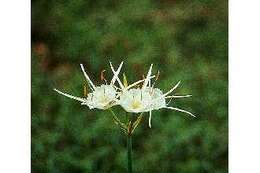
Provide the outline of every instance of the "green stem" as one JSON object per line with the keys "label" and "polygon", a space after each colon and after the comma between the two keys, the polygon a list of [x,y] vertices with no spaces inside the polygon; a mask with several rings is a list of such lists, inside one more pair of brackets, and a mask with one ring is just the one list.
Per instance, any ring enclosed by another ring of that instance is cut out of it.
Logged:
{"label": "green stem", "polygon": [[128,167],[128,173],[132,173],[132,136],[133,135],[129,134],[127,136],[127,153]]}

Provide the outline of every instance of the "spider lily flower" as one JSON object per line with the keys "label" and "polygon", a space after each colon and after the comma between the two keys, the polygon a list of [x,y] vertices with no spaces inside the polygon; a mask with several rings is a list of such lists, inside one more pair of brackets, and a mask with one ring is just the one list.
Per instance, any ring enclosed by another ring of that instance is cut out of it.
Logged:
{"label": "spider lily flower", "polygon": [[[145,112],[149,112],[149,127],[151,127],[151,123],[152,113],[153,110],[166,109],[168,109],[186,113],[194,117],[195,117],[193,114],[185,110],[179,108],[173,107],[168,106],[168,105],[172,99],[177,98],[183,98],[192,96],[190,95],[168,95],[170,94],[179,86],[180,82],[180,81],[172,88],[168,91],[169,92],[164,93],[158,88],[154,88],[154,83],[152,86],[151,83],[151,77],[153,64],[152,63],[149,69],[149,70],[141,88],[133,89],[128,90],[130,91],[125,91],[120,97],[119,104],[128,112],[136,113]],[[170,99],[169,103],[167,105],[166,100],[166,99]]]}
{"label": "spider lily flower", "polygon": [[123,64],[123,62],[122,61],[118,68],[114,73],[113,77],[110,83],[111,84],[103,84],[99,86],[95,86],[93,82],[92,82],[90,78],[87,74],[84,68],[83,64],[80,64],[81,69],[84,75],[91,90],[91,91],[87,96],[87,98],[81,97],[77,97],[60,91],[56,89],[53,89],[58,93],[67,97],[81,102],[81,105],[86,105],[91,109],[97,108],[98,109],[103,109],[101,110],[107,109],[115,105],[117,105],[117,98],[118,93],[116,88],[114,85],[118,75],[119,74]]}

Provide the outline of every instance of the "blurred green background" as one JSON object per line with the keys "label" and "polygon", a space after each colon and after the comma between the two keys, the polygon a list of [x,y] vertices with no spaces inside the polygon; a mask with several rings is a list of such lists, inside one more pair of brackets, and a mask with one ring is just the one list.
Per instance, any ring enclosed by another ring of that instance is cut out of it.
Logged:
{"label": "blurred green background", "polygon": [[182,113],[167,110],[153,111],[152,129],[148,128],[148,116],[146,116],[141,125],[135,132],[133,141],[134,159],[134,172],[139,173],[223,173],[227,172],[228,160],[228,50],[227,0],[221,0],[150,0],[104,0],[100,1],[80,0],[32,0],[32,116],[31,120],[32,142],[32,172],[37,173],[119,173],[126,172],[126,139],[106,111],[90,110],[85,106],[81,106],[78,102],[59,95],[53,91],[54,87],[77,96],[83,96],[83,86],[86,82],[78,64],[83,63],[88,73],[96,84],[100,84],[100,71],[107,69],[106,76],[109,80],[112,76],[107,62],[111,61],[117,66],[121,60],[125,62],[123,70],[131,82],[141,78],[147,71],[150,64],[154,63],[154,74],[158,69],[161,73],[157,86],[164,91],[168,90],[181,79],[181,85],[175,92],[181,94],[193,94],[191,98],[174,100],[171,104],[192,112],[198,117],[194,118]]}

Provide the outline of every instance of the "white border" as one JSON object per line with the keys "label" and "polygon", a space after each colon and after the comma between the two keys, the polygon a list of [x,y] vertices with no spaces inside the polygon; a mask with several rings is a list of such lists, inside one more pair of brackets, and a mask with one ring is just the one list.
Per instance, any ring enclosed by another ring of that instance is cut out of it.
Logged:
{"label": "white border", "polygon": [[231,0],[229,4],[229,44],[229,104],[229,169],[231,173],[253,173],[260,172],[260,113],[258,108],[260,108],[260,53],[260,46],[259,42],[260,38],[260,1],[255,1]]}
{"label": "white border", "polygon": [[0,145],[0,172],[5,173],[26,173],[30,172],[30,10],[30,0],[10,0],[8,1],[1,1],[0,6],[0,55],[1,59],[0,68],[0,94],[1,92],[0,101],[1,112],[0,115],[0,138],[1,136]]}
{"label": "white border", "polygon": [[[246,1],[240,0],[230,0],[229,7],[230,16],[229,24],[230,28],[229,35],[230,50],[229,63],[229,124],[229,164],[231,173],[260,172],[259,158],[260,154],[260,114],[258,110],[260,106],[260,53],[260,46],[259,42],[260,38],[260,2],[251,0]],[[0,68],[0,77],[1,81],[0,88],[1,95],[0,100],[1,111],[0,116],[0,135],[1,139],[0,146],[0,172],[17,173],[30,172],[30,10],[30,1],[14,0],[1,2],[0,7],[0,19],[1,23],[0,32],[0,54],[1,59]]]}

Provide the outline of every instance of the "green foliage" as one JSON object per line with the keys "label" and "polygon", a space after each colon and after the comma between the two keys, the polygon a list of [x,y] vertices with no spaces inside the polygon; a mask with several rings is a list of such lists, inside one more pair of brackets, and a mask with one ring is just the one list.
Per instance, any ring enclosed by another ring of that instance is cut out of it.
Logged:
{"label": "green foliage", "polygon": [[[79,67],[79,63],[84,63],[87,71],[96,84],[100,84],[100,72],[106,68],[105,77],[109,80],[112,75],[108,68],[108,61],[112,61],[117,66],[121,60],[125,62],[123,69],[129,83],[141,78],[147,71],[150,64],[154,63],[154,73],[159,69],[160,77],[156,85],[165,91],[169,90],[178,80],[183,81],[176,93],[193,94],[192,98],[173,100],[171,104],[189,110],[195,114],[198,118],[193,118],[178,112],[163,110],[153,112],[152,129],[148,128],[148,115],[145,116],[133,137],[133,168],[136,173],[168,172],[189,173],[207,172],[214,173],[227,173],[228,137],[228,115],[227,108],[228,104],[227,73],[228,68],[227,59],[227,1],[195,0],[196,1],[164,0],[155,1],[147,0],[135,0],[127,1],[105,0],[101,1],[79,0],[68,1],[64,0],[32,0],[32,126],[32,172],[39,173],[63,173],[108,172],[119,173],[126,172],[126,137],[114,124],[108,111],[90,110],[85,106],[81,106],[78,102],[59,95],[53,91],[54,87],[74,95],[83,96],[83,87],[86,83]],[[120,110],[119,118],[125,119],[125,114]]]}

